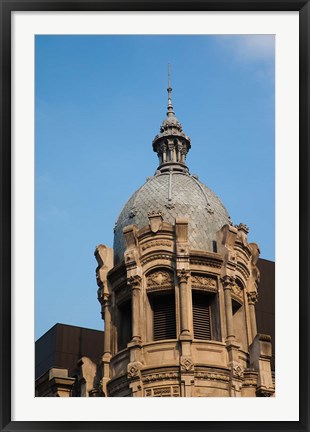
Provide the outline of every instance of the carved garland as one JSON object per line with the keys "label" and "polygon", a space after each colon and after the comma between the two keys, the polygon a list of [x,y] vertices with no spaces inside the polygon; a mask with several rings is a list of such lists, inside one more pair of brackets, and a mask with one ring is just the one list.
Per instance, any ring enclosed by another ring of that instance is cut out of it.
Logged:
{"label": "carved garland", "polygon": [[228,382],[230,381],[230,377],[226,375],[217,373],[203,372],[196,372],[195,374],[195,378],[212,380],[216,380],[221,381]]}
{"label": "carved garland", "polygon": [[178,379],[179,375],[177,372],[167,372],[165,373],[159,373],[142,376],[142,382],[145,383],[153,382],[163,380],[174,380]]}

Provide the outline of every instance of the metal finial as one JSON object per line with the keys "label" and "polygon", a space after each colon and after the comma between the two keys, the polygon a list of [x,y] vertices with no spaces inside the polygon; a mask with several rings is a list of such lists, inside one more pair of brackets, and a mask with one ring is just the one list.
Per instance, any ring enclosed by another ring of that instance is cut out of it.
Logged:
{"label": "metal finial", "polygon": [[170,76],[170,65],[168,62],[168,89],[171,89]]}
{"label": "metal finial", "polygon": [[168,86],[167,90],[168,94],[168,110],[167,115],[173,116],[174,115],[172,101],[172,97],[171,95],[172,91],[170,79],[170,64],[168,64]]}

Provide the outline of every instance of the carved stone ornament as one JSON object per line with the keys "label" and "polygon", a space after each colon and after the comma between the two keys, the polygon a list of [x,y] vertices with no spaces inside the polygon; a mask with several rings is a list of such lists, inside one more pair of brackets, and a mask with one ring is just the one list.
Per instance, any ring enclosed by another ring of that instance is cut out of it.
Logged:
{"label": "carved stone ornament", "polygon": [[249,292],[247,293],[248,299],[248,303],[251,304],[255,304],[258,300],[258,294],[255,292]]}
{"label": "carved stone ornament", "polygon": [[132,218],[136,215],[137,211],[135,207],[132,207],[131,212],[130,210],[129,218]]}
{"label": "carved stone ornament", "polygon": [[180,361],[181,371],[185,372],[189,372],[193,370],[194,369],[194,365],[190,358],[183,358],[181,362]]}
{"label": "carved stone ornament", "polygon": [[[99,290],[98,289],[98,299],[100,303],[103,306],[109,306],[110,304],[110,294],[108,293],[103,292],[103,290]],[[100,291],[100,294],[99,292]]]}
{"label": "carved stone ornament", "polygon": [[166,289],[172,288],[174,284],[174,280],[173,275],[171,272],[160,270],[161,271],[156,271],[152,273],[147,276],[146,281],[147,288],[158,288],[163,289],[168,288]]}
{"label": "carved stone ornament", "polygon": [[216,292],[217,290],[217,284],[216,279],[205,276],[199,275],[192,275],[191,278],[191,282],[192,288],[203,289],[203,290]]}
{"label": "carved stone ornament", "polygon": [[177,276],[179,280],[180,283],[185,283],[187,282],[189,277],[190,277],[190,273],[187,269],[186,271],[183,267],[183,269],[177,271]]}
{"label": "carved stone ornament", "polygon": [[133,363],[129,363],[127,367],[127,376],[129,379],[138,378],[140,377],[140,372],[142,364],[139,362],[131,362]]}
{"label": "carved stone ornament", "polygon": [[243,301],[243,291],[239,285],[235,284],[232,287],[232,295],[233,295],[239,300]]}
{"label": "carved stone ornament", "polygon": [[226,275],[221,278],[221,281],[224,289],[232,289],[232,288],[235,283],[235,277],[227,275]]}
{"label": "carved stone ornament", "polygon": [[163,216],[161,211],[157,211],[153,210],[148,213],[149,222],[151,230],[154,233],[158,232],[158,231],[161,227],[163,219]]}
{"label": "carved stone ornament", "polygon": [[128,285],[130,285],[132,289],[139,289],[141,286],[141,282],[142,280],[140,276],[138,275],[133,275],[135,276],[130,276],[127,280]]}
{"label": "carved stone ornament", "polygon": [[240,364],[236,362],[233,362],[233,369],[232,367],[233,376],[237,378],[243,378],[244,372],[244,370]]}
{"label": "carved stone ornament", "polygon": [[100,304],[103,304],[104,291],[103,288],[99,287],[97,291],[97,298]]}

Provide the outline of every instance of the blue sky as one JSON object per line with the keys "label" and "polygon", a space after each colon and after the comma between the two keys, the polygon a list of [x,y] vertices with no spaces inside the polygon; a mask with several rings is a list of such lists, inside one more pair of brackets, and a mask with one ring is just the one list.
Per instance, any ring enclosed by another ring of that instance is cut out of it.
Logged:
{"label": "blue sky", "polygon": [[152,150],[152,142],[166,114],[167,96],[167,63],[171,64],[172,97],[175,112],[192,143],[187,162],[191,173],[196,175],[221,198],[235,224],[242,222],[250,227],[249,240],[259,243],[262,258],[274,260],[274,36],[220,36],[36,36],[35,43],[35,299],[35,336],[39,337],[57,322],[99,329],[103,328],[97,296],[95,273],[96,263],[93,253],[98,244],[102,243],[112,247],[114,223],[125,202],[157,167],[157,156]]}

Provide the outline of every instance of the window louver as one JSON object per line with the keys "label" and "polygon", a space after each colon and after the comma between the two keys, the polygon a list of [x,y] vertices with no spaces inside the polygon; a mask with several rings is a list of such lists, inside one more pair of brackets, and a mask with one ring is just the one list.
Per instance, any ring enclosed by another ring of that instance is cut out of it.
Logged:
{"label": "window louver", "polygon": [[154,325],[153,329],[154,333],[154,340],[156,341],[166,339],[176,339],[176,324],[175,307],[175,303],[174,296],[163,295],[153,298],[153,313]]}
{"label": "window louver", "polygon": [[193,292],[193,317],[194,339],[211,340],[211,328],[210,311],[210,307],[209,300],[208,296]]}

